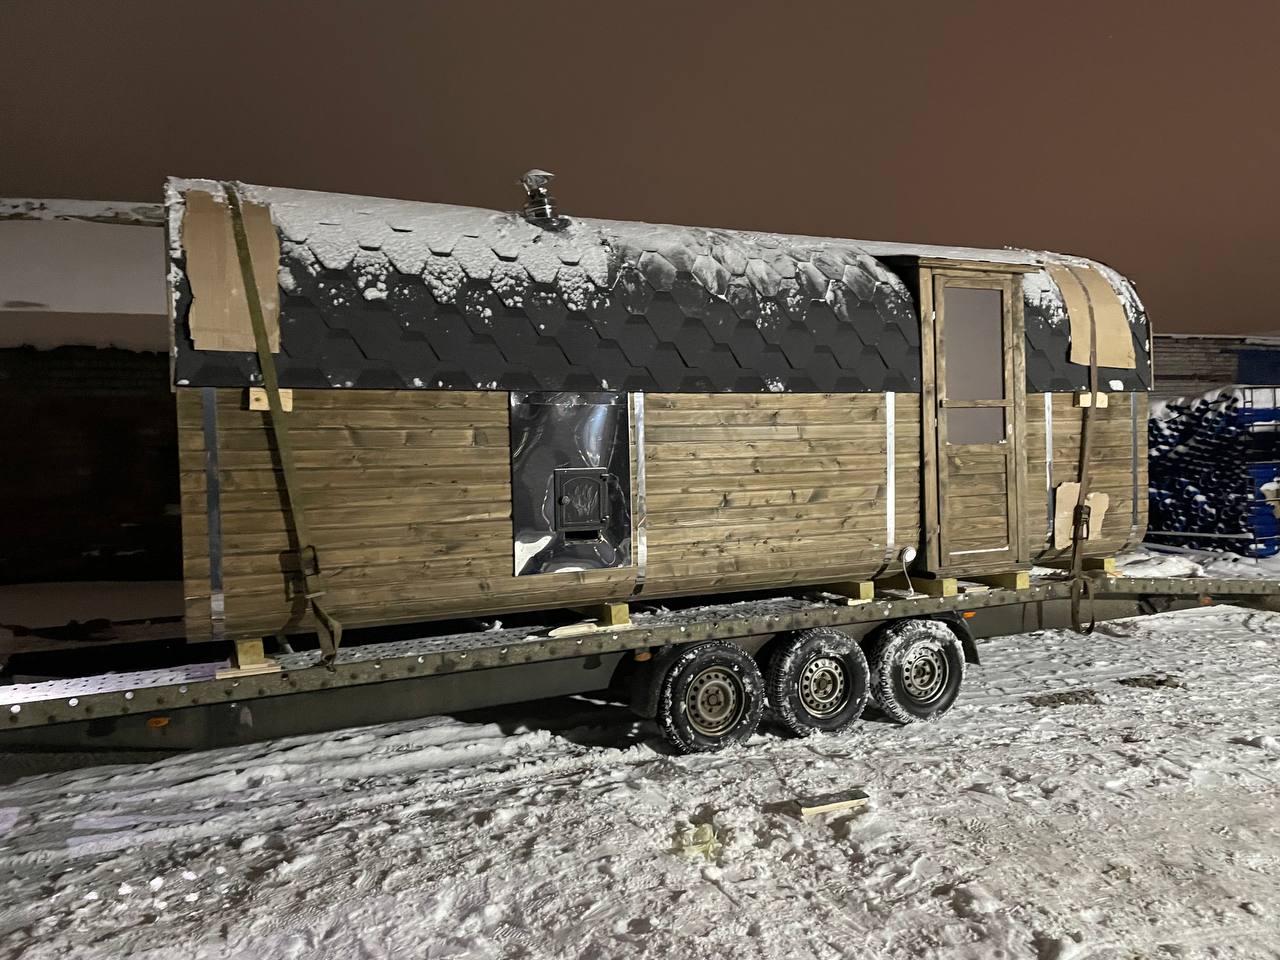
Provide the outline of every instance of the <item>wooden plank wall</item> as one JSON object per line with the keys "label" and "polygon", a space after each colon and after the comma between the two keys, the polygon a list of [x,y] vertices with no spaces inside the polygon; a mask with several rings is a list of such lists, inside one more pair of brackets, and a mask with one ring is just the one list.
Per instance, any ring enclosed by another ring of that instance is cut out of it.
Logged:
{"label": "wooden plank wall", "polygon": [[[626,597],[631,589],[633,570],[568,572],[546,577],[513,577],[507,394],[498,392],[358,391],[299,390],[294,393],[294,412],[287,414],[310,522],[322,566],[329,606],[348,625],[443,618]],[[302,597],[284,598],[297,585],[289,529],[282,509],[283,489],[265,413],[244,410],[244,390],[217,390],[227,636],[246,636],[307,628],[306,605]],[[208,534],[200,390],[178,390],[184,546],[189,638],[210,635]]]}
{"label": "wooden plank wall", "polygon": [[[786,395],[650,395],[646,397],[649,558],[647,595],[712,592],[734,588],[870,578],[883,568],[886,555],[886,401],[882,394],[794,394]],[[918,395],[899,395],[896,404],[896,550],[908,543],[919,545],[920,421]]]}
{"label": "wooden plank wall", "polygon": [[977,567],[990,564],[992,553],[965,555],[965,551],[986,551],[1006,547],[999,555],[1007,562],[1011,554],[1007,547],[1012,541],[1009,507],[1009,459],[1004,450],[984,444],[949,446],[943,457],[944,468],[947,472],[946,493],[940,498],[943,524],[944,567],[962,571],[966,561]]}
{"label": "wooden plank wall", "polygon": [[[1147,422],[1148,396],[1144,393],[1110,393],[1108,407],[1097,410],[1091,426],[1092,436],[1091,490],[1108,493],[1111,499],[1100,539],[1089,541],[1086,556],[1109,556],[1140,541],[1145,531],[1147,512]],[[1039,561],[1069,558],[1070,550],[1053,550],[1048,543],[1049,532],[1046,476],[1044,394],[1034,394],[1027,397],[1027,441],[1026,534],[1033,558]],[[1053,424],[1053,484],[1079,480],[1078,463],[1082,409],[1074,406],[1073,393],[1052,394]],[[1137,403],[1137,527],[1133,532],[1133,403]]]}
{"label": "wooden plank wall", "polygon": [[[486,614],[627,598],[633,590],[635,568],[513,578],[507,394],[499,392],[296,391],[289,424],[332,609],[350,625]],[[870,577],[882,568],[885,556],[885,401],[883,395],[680,395],[646,396],[649,561],[645,597]],[[308,622],[303,598],[285,599],[296,577],[266,414],[244,410],[244,390],[217,392],[227,637],[305,630]],[[207,514],[200,390],[177,391],[189,637],[211,635]],[[919,541],[920,441],[919,396],[897,396],[896,550]]]}
{"label": "wooden plank wall", "polygon": [[[1239,352],[1252,347],[1247,337],[1200,337],[1184,335],[1173,336],[1156,334],[1153,339],[1153,361],[1156,377],[1154,396],[1163,399],[1185,396],[1198,396],[1210,390],[1238,382]],[[1252,349],[1267,349],[1264,344]]]}

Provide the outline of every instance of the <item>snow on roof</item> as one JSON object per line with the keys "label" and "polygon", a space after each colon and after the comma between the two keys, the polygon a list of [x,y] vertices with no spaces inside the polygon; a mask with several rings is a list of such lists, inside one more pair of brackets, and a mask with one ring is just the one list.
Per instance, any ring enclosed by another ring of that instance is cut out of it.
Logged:
{"label": "snow on roof", "polygon": [[[845,271],[825,269],[819,261],[824,253],[845,265],[856,263],[881,281],[897,286],[899,281],[876,261],[886,257],[917,257],[1038,266],[1054,261],[1094,267],[1104,274],[1124,300],[1131,320],[1144,312],[1131,283],[1107,266],[1081,257],[1015,248],[997,249],[819,237],[564,216],[565,229],[552,232],[530,223],[517,213],[419,201],[367,197],[239,183],[236,188],[247,200],[268,205],[285,242],[307,246],[324,269],[347,269],[353,262],[382,260],[360,254],[383,254],[400,273],[417,274],[430,269],[434,256],[456,259],[467,276],[503,274],[502,262],[520,261],[534,281],[554,282],[571,306],[597,288],[610,286],[609,248],[618,249],[625,261],[638,263],[647,255],[661,273],[668,267],[692,272],[713,295],[725,298],[734,277],[743,278],[759,291],[773,296],[777,279],[795,277],[795,264],[810,263],[834,281]],[[180,217],[183,194],[189,189],[205,190],[220,199],[224,194],[221,182],[172,178],[166,188],[173,256],[180,256]],[[1032,272],[1032,284],[1047,297],[1056,293],[1046,272]],[[443,275],[438,280],[445,286],[462,278]]]}
{"label": "snow on roof", "polygon": [[[562,216],[554,226],[531,222],[519,213],[435,203],[355,196],[239,183],[233,187],[244,200],[266,206],[281,238],[278,279],[286,298],[369,326],[393,317],[385,313],[354,320],[365,308],[422,285],[434,303],[458,312],[485,335],[462,338],[472,345],[515,332],[491,321],[496,307],[534,317],[544,312],[591,317],[596,337],[616,343],[624,331],[602,332],[616,314],[645,317],[674,301],[681,317],[659,316],[652,349],[668,357],[673,348],[684,361],[697,354],[686,378],[673,380],[682,390],[707,381],[718,390],[735,389],[743,355],[752,375],[761,374],[761,336],[771,346],[798,337],[786,370],[809,377],[809,346],[838,347],[832,376],[854,371],[862,389],[906,389],[885,381],[886,370],[918,376],[918,318],[911,293],[889,258],[924,258],[1031,267],[1021,281],[1028,306],[1028,335],[1052,367],[1067,337],[1061,293],[1043,267],[1055,262],[1096,268],[1119,293],[1136,336],[1146,342],[1145,313],[1130,283],[1109,268],[1081,258],[1027,250],[920,245]],[[217,181],[171,179],[166,186],[174,315],[181,324],[184,256],[181,233],[186,191],[199,189],[224,200],[225,185]],[[662,356],[641,357],[638,346],[625,366],[654,371]],[[341,373],[323,369],[317,382],[354,382],[347,363]],[[707,336],[715,345],[737,344],[724,359],[704,356]],[[581,330],[569,336],[577,353],[590,341]],[[1063,389],[1072,372],[1054,369],[1053,382]],[[708,364],[723,366],[724,383],[702,368]],[[386,334],[366,331],[370,340],[405,332],[403,324]],[[360,347],[365,357],[383,349],[371,343]],[[780,389],[816,389],[808,380]],[[628,374],[620,368],[606,378],[612,384]],[[681,342],[683,321],[695,329]],[[825,348],[816,362],[830,367]],[[462,365],[486,366],[469,356]],[[488,384],[493,374],[470,378]]]}
{"label": "snow on roof", "polygon": [[63,199],[0,198],[0,220],[71,220],[91,222],[154,226],[161,226],[164,222],[164,208],[161,204],[129,201],[110,201]]}

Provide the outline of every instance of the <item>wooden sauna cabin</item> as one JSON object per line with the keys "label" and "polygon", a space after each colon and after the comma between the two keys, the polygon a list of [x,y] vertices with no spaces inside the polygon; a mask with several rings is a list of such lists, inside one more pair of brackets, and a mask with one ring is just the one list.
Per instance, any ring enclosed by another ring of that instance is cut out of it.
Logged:
{"label": "wooden sauna cabin", "polygon": [[[1147,394],[1152,382],[1149,324],[1133,286],[1111,269],[1086,259],[1020,250],[957,249],[594,220],[541,211],[518,213],[196,180],[171,180],[167,190],[175,388],[180,446],[187,627],[189,638],[242,638],[315,630],[299,565],[298,516],[304,516],[327,612],[349,627],[805,585],[863,592],[874,579],[901,574],[905,550],[916,586],[951,577],[1004,575],[1068,556],[1084,404],[1093,404],[1091,474],[1094,508],[1085,553],[1104,558],[1140,541],[1145,528]],[[250,307],[257,298],[294,466],[291,491],[272,422]],[[246,297],[240,250],[248,251],[259,297]],[[1090,392],[1089,344],[1096,337],[1099,393]],[[238,248],[233,207],[244,226]]]}

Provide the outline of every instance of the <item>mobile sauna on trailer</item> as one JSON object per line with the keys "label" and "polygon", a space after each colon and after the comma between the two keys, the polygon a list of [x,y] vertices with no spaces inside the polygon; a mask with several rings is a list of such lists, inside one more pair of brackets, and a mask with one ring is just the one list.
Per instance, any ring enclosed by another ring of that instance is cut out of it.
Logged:
{"label": "mobile sauna on trailer", "polygon": [[[1152,384],[1147,316],[1131,284],[1106,266],[1079,258],[1020,250],[957,249],[596,220],[560,215],[536,176],[523,214],[198,180],[170,180],[167,190],[174,373],[180,441],[187,638],[241,641],[315,630],[330,657],[346,627],[591,606],[605,626],[617,626],[634,600],[812,586],[866,601],[885,578],[906,576],[931,595],[954,594],[957,577],[1016,589],[1032,564],[1111,555],[1142,539],[1146,513],[1146,395]],[[850,679],[808,675],[831,651],[819,644],[806,662],[810,695]],[[723,664],[706,681],[712,700],[721,699]]]}

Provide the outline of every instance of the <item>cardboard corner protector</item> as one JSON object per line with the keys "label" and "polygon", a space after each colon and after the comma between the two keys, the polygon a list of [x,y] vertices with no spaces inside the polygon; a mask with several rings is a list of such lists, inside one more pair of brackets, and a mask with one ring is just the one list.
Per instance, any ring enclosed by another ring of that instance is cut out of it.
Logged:
{"label": "cardboard corner protector", "polygon": [[[1054,514],[1053,545],[1054,549],[1065,549],[1071,547],[1074,510],[1078,502],[1080,489],[1080,483],[1073,481],[1067,481],[1057,485],[1054,491]],[[1086,503],[1090,508],[1090,517],[1088,538],[1086,542],[1099,540],[1102,535],[1102,528],[1110,502],[1110,494],[1095,491],[1089,493],[1086,498]]]}
{"label": "cardboard corner protector", "polygon": [[1047,265],[1048,272],[1061,291],[1068,316],[1070,339],[1069,362],[1086,366],[1090,364],[1091,319],[1096,336],[1097,363],[1099,367],[1136,369],[1136,358],[1132,335],[1123,303],[1109,281],[1094,269],[1052,263]]}
{"label": "cardboard corner protector", "polygon": [[[204,191],[190,190],[187,194],[182,227],[182,243],[186,258],[186,272],[192,300],[187,315],[188,329],[196,351],[257,352],[234,238],[229,205]],[[280,254],[279,239],[266,206],[244,201],[242,208],[246,234],[271,352],[278,353],[280,347],[278,267]]]}

